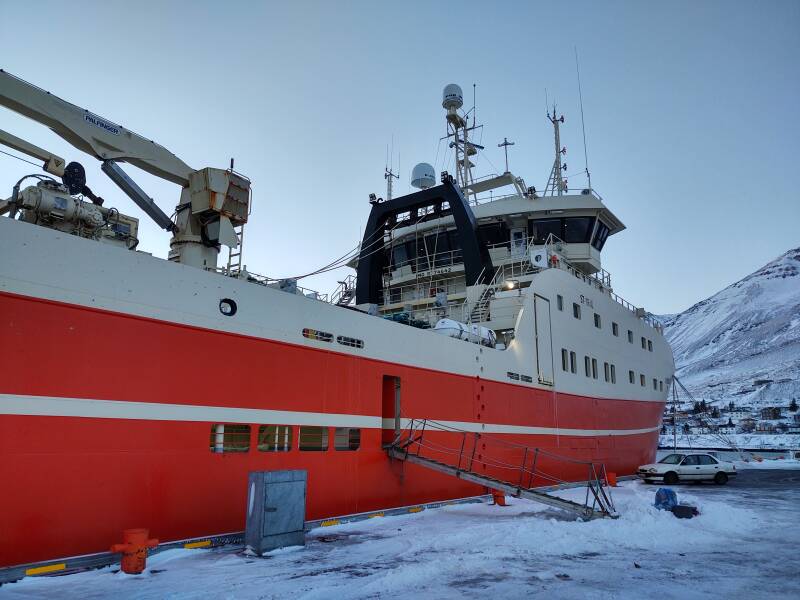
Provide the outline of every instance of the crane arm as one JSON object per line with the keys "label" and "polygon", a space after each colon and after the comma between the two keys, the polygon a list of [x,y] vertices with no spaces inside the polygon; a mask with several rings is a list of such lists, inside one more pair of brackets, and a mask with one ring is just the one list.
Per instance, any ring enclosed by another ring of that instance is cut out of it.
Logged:
{"label": "crane arm", "polygon": [[137,134],[111,121],[68,102],[0,69],[0,104],[16,112],[45,125],[76,148],[103,161],[123,161],[138,167],[151,174],[184,187],[189,186],[189,176],[194,170],[179,158],[160,145]]}
{"label": "crane arm", "polygon": [[10,133],[0,130],[0,144],[7,146],[34,158],[40,159],[44,163],[42,167],[45,171],[53,175],[60,177],[64,175],[65,160],[62,158],[46,150],[16,136]]}

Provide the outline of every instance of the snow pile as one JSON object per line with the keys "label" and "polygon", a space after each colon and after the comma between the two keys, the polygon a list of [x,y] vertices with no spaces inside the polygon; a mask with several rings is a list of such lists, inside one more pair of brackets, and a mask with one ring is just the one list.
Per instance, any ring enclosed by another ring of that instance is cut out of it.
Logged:
{"label": "snow pile", "polygon": [[[745,506],[734,490],[712,486],[678,487],[678,499],[699,506],[700,517],[684,520],[652,507],[657,487],[629,481],[612,492],[621,518],[580,522],[565,513],[523,500],[513,500],[506,509],[482,504],[456,505],[406,516],[374,519],[310,531],[307,546],[274,552],[264,558],[253,558],[228,550],[173,550],[151,557],[147,576],[124,576],[110,568],[56,578],[29,578],[0,590],[9,598],[77,598],[134,597],[142,600],[166,598],[375,598],[405,596],[445,598],[481,597],[528,598],[533,596],[570,598],[663,596],[667,598],[686,598],[702,593],[736,598],[736,591],[749,593],[759,576],[751,558],[761,552],[782,551],[782,544],[794,544],[798,533],[794,510],[781,513],[757,503]],[[774,583],[759,583],[762,592],[800,593],[800,583],[776,574]],[[575,489],[560,494],[581,501],[584,491]]]}

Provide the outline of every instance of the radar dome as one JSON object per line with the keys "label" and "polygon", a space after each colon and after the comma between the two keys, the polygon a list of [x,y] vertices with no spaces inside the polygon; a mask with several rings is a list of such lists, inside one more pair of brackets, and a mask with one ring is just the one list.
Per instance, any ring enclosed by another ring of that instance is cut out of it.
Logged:
{"label": "radar dome", "polygon": [[462,108],[463,103],[463,93],[461,88],[456,84],[447,84],[443,91],[443,100],[442,105],[446,110]]}
{"label": "radar dome", "polygon": [[426,189],[435,185],[436,181],[434,168],[429,163],[419,163],[412,169],[411,184],[412,186],[419,189]]}

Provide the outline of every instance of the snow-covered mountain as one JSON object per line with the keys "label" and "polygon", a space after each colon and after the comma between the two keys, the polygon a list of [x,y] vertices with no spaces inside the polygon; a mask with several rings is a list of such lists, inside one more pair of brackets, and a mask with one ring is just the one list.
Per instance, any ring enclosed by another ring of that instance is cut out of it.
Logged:
{"label": "snow-covered mountain", "polygon": [[800,401],[800,247],[791,250],[739,281],[677,315],[665,315],[660,318],[665,327],[665,334],[673,349],[678,377],[698,399],[715,400],[714,404],[726,405],[732,400],[736,405],[765,406],[787,406],[793,397]]}

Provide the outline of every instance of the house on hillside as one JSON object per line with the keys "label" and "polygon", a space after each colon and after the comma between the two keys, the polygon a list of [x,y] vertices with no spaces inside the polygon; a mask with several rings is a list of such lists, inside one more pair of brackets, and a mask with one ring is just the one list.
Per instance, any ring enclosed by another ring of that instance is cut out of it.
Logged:
{"label": "house on hillside", "polygon": [[761,433],[773,433],[775,430],[775,426],[771,423],[767,421],[761,421],[756,424],[756,432]]}
{"label": "house on hillside", "polygon": [[751,417],[747,417],[740,420],[738,425],[740,433],[749,433],[754,431],[756,426],[756,421]]}
{"label": "house on hillside", "polygon": [[781,418],[781,411],[780,407],[765,407],[760,410],[761,419],[766,420],[773,420]]}
{"label": "house on hillside", "polygon": [[795,425],[800,425],[800,413],[797,413],[793,415],[793,420]]}
{"label": "house on hillside", "polygon": [[751,416],[752,412],[752,407],[748,406],[737,406],[732,410],[728,410],[727,412],[731,418],[740,419]]}

